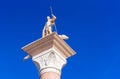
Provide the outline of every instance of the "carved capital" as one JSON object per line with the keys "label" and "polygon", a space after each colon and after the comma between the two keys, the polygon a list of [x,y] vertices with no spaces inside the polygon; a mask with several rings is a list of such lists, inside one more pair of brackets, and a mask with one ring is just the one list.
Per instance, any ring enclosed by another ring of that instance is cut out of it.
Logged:
{"label": "carved capital", "polygon": [[49,49],[37,55],[32,57],[33,62],[35,63],[38,69],[40,75],[44,74],[42,73],[50,72],[54,72],[60,74],[61,74],[61,70],[62,68],[66,63],[66,59],[53,48],[52,48],[50,49]]}

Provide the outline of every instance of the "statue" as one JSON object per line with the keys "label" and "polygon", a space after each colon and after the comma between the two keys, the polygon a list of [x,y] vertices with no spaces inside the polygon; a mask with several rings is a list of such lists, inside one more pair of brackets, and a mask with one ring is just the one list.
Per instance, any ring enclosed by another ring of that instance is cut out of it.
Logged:
{"label": "statue", "polygon": [[[42,37],[44,37],[50,34],[52,34],[52,27],[55,26],[56,28],[55,24],[56,16],[52,14],[52,18],[49,17],[51,16],[47,16],[47,21],[43,29],[42,33]],[[69,38],[69,37],[63,34],[58,36],[60,37],[60,38],[64,40],[70,39]]]}
{"label": "statue", "polygon": [[[49,17],[51,16],[47,16],[47,21],[43,29],[42,33],[42,37],[44,37],[50,34],[52,34],[52,28],[54,25],[56,29],[55,23],[56,17],[53,13],[52,8],[51,6],[50,9],[52,18]],[[62,39],[65,40],[69,39],[69,37],[63,34],[58,36]],[[56,31],[57,33],[57,28]]]}
{"label": "statue", "polygon": [[51,16],[47,16],[47,21],[44,27],[42,33],[43,31],[42,36],[43,37],[44,37],[52,33],[52,28],[55,24],[56,16],[52,14],[52,18],[49,17]]}

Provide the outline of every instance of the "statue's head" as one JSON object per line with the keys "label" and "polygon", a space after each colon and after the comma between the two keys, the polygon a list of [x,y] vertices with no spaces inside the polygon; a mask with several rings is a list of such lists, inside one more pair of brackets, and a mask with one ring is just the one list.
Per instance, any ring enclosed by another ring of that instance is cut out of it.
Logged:
{"label": "statue's head", "polygon": [[47,16],[47,19],[50,20],[50,18],[51,17]]}

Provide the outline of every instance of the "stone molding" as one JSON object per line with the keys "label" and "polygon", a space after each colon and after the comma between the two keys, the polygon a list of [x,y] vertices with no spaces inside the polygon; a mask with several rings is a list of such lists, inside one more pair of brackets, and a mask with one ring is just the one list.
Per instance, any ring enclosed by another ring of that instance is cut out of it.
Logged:
{"label": "stone molding", "polygon": [[66,58],[73,56],[75,53],[73,49],[62,39],[60,38],[58,34],[54,33],[51,34],[43,38],[37,39],[39,40],[34,41],[31,43],[27,45],[22,48],[26,53],[33,57],[34,56],[40,53],[53,47],[57,49],[55,50],[61,51],[58,53],[62,53],[60,54],[62,55]]}

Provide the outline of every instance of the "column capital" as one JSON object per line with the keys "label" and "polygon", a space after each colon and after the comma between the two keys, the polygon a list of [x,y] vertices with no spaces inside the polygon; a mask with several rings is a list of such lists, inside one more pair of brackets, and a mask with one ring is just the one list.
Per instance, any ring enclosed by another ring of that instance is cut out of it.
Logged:
{"label": "column capital", "polygon": [[61,54],[60,55],[58,51],[53,48],[51,48],[47,50],[42,52],[41,53],[37,55],[32,57],[33,62],[35,63],[38,69],[39,73],[39,75],[41,75],[47,72],[54,72],[60,75],[61,73],[61,71],[62,67],[66,64],[66,60]]}

